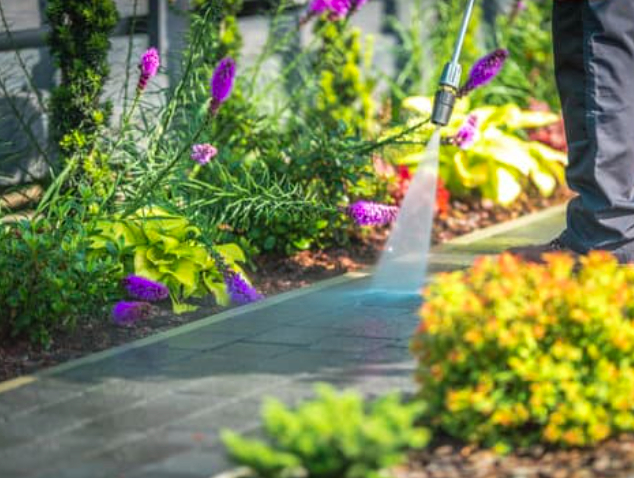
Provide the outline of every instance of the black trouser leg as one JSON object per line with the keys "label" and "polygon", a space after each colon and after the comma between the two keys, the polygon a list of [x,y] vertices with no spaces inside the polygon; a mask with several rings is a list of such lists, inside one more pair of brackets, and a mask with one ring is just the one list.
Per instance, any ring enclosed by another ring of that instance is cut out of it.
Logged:
{"label": "black trouser leg", "polygon": [[566,228],[561,238],[566,245],[580,253],[595,249],[611,250],[623,261],[634,261],[634,1],[628,0],[555,1],[553,20],[554,42],[557,81],[566,127],[569,148],[568,185],[580,195],[569,203]]}

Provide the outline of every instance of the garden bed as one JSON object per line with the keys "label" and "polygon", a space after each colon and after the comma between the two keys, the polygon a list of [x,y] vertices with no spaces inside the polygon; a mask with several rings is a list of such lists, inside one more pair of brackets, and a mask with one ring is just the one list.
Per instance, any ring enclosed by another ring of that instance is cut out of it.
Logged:
{"label": "garden bed", "polygon": [[[0,381],[26,374],[92,353],[123,344],[197,320],[225,310],[209,302],[202,302],[200,309],[193,313],[174,315],[168,306],[161,308],[153,318],[128,327],[119,327],[108,321],[87,320],[79,323],[74,331],[55,333],[48,348],[35,346],[24,340],[4,339],[0,347]],[[350,247],[336,247],[319,251],[305,251],[288,258],[282,257],[262,256],[254,260],[257,270],[251,274],[254,284],[266,297],[310,285],[318,281],[371,266],[375,261],[387,236],[387,229],[370,231],[352,238]],[[434,243],[442,243],[469,232],[518,217],[563,202],[571,196],[570,192],[560,188],[552,198],[543,198],[536,195],[523,196],[511,207],[496,206],[487,201],[452,201],[448,212],[436,219],[433,235]]]}
{"label": "garden bed", "polygon": [[634,435],[624,435],[618,438],[609,440],[591,449],[551,450],[539,446],[520,452],[516,452],[503,457],[491,451],[448,443],[440,444],[425,451],[412,454],[408,465],[398,468],[395,474],[396,478],[515,478],[627,478],[634,472]]}

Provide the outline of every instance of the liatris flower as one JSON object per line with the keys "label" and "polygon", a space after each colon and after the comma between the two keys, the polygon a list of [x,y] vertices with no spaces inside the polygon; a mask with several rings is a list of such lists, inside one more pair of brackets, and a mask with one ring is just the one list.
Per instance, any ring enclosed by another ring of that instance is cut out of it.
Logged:
{"label": "liatris flower", "polygon": [[368,0],[313,0],[308,7],[308,13],[304,16],[300,22],[301,24],[305,23],[314,16],[329,12],[329,20],[339,20],[358,10]]}
{"label": "liatris flower", "polygon": [[169,296],[169,290],[165,285],[140,276],[133,275],[129,275],[122,281],[129,295],[134,298],[145,301],[152,302],[163,300]]}
{"label": "liatris flower", "polygon": [[149,80],[157,74],[160,63],[160,57],[156,48],[150,48],[142,56],[139,66],[141,73],[137,87],[138,92],[144,91]]}
{"label": "liatris flower", "polygon": [[475,89],[488,83],[494,79],[500,71],[509,55],[508,50],[502,49],[498,49],[478,60],[471,69],[468,80],[460,89],[458,96],[462,97],[468,94]]}
{"label": "liatris flower", "polygon": [[192,148],[191,159],[195,161],[200,165],[204,165],[209,163],[211,159],[217,155],[217,150],[213,145],[206,143],[201,144],[195,144]]}
{"label": "liatris flower", "polygon": [[139,320],[148,318],[152,312],[152,306],[146,302],[134,302],[120,301],[113,307],[112,314],[114,323],[118,325],[126,325],[134,323]]}
{"label": "liatris flower", "polygon": [[388,224],[394,221],[398,214],[399,208],[395,206],[391,206],[362,200],[356,202],[345,209],[346,214],[354,220],[357,225],[364,226],[379,226]]}
{"label": "liatris flower", "polygon": [[262,295],[258,293],[256,289],[246,281],[244,277],[239,273],[224,266],[223,275],[224,281],[228,291],[231,301],[236,304],[245,304],[258,301],[264,298]]}
{"label": "liatris flower", "polygon": [[210,114],[215,115],[222,103],[226,102],[232,91],[235,78],[235,72],[236,66],[235,62],[232,58],[228,57],[220,61],[213,74],[210,84],[211,93]]}
{"label": "liatris flower", "polygon": [[456,134],[453,139],[453,143],[463,150],[465,150],[472,146],[475,141],[476,141],[478,132],[478,117],[474,114],[470,114],[466,119]]}
{"label": "liatris flower", "polygon": [[330,9],[331,0],[313,0],[310,4],[308,8],[310,14],[321,14]]}

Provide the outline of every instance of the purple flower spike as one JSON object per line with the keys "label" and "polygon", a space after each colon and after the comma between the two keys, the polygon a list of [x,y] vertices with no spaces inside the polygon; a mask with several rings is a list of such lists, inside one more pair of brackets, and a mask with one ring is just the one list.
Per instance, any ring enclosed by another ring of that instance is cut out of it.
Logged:
{"label": "purple flower spike", "polygon": [[319,15],[328,12],[330,20],[340,20],[353,13],[366,3],[367,0],[314,0],[309,4],[308,13],[301,22],[304,23],[315,15]]}
{"label": "purple flower spike", "polygon": [[146,278],[134,275],[130,275],[123,280],[123,283],[129,295],[133,298],[145,301],[152,302],[163,300],[169,297],[169,289],[164,285]]}
{"label": "purple flower spike", "polygon": [[206,143],[202,144],[197,144],[192,147],[191,159],[195,161],[201,165],[205,165],[209,163],[211,159],[217,155],[217,149],[210,144]]}
{"label": "purple flower spike", "polygon": [[331,0],[313,0],[310,4],[308,9],[310,13],[315,14],[321,14],[328,10],[329,10],[330,6]]}
{"label": "purple flower spike", "polygon": [[502,49],[498,49],[478,60],[471,69],[468,80],[461,88],[459,92],[459,96],[465,96],[475,89],[488,83],[496,77],[504,65],[509,55],[508,50]]}
{"label": "purple flower spike", "polygon": [[210,85],[211,89],[211,97],[210,112],[214,115],[216,114],[221,104],[227,100],[231,93],[234,85],[236,65],[234,60],[230,56],[220,61],[213,74]]}
{"label": "purple flower spike", "polygon": [[113,307],[112,314],[114,323],[118,325],[128,325],[149,317],[152,312],[152,306],[146,302],[134,302],[120,301]]}
{"label": "purple flower spike", "polygon": [[478,126],[479,122],[478,117],[474,114],[470,114],[466,119],[453,139],[453,143],[461,149],[466,150],[470,148],[476,140],[478,131]]}
{"label": "purple flower spike", "polygon": [[388,224],[394,221],[398,214],[399,208],[395,206],[391,206],[367,201],[357,201],[345,210],[346,214],[354,220],[357,225],[364,226],[379,226]]}
{"label": "purple flower spike", "polygon": [[241,305],[258,301],[264,298],[262,295],[258,293],[256,289],[248,283],[240,273],[227,269],[223,273],[224,279],[230,298],[233,303]]}
{"label": "purple flower spike", "polygon": [[150,48],[142,56],[139,66],[141,73],[137,87],[138,91],[144,91],[149,80],[157,74],[160,63],[160,57],[156,48]]}

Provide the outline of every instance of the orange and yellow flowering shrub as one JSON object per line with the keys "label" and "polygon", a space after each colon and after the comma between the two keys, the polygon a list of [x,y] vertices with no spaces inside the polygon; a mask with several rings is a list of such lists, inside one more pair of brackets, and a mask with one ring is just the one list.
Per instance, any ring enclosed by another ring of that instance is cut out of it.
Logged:
{"label": "orange and yellow flowering shrub", "polygon": [[588,446],[617,433],[634,431],[634,268],[622,267],[607,253],[595,252],[584,258],[577,273],[572,257],[562,254],[551,254],[544,265],[524,263],[512,255],[480,259],[471,270],[441,275],[426,291],[421,323],[412,342],[412,351],[419,360],[418,375],[421,398],[429,404],[429,418],[434,426],[457,438],[503,449],[540,442],[568,446]]}

